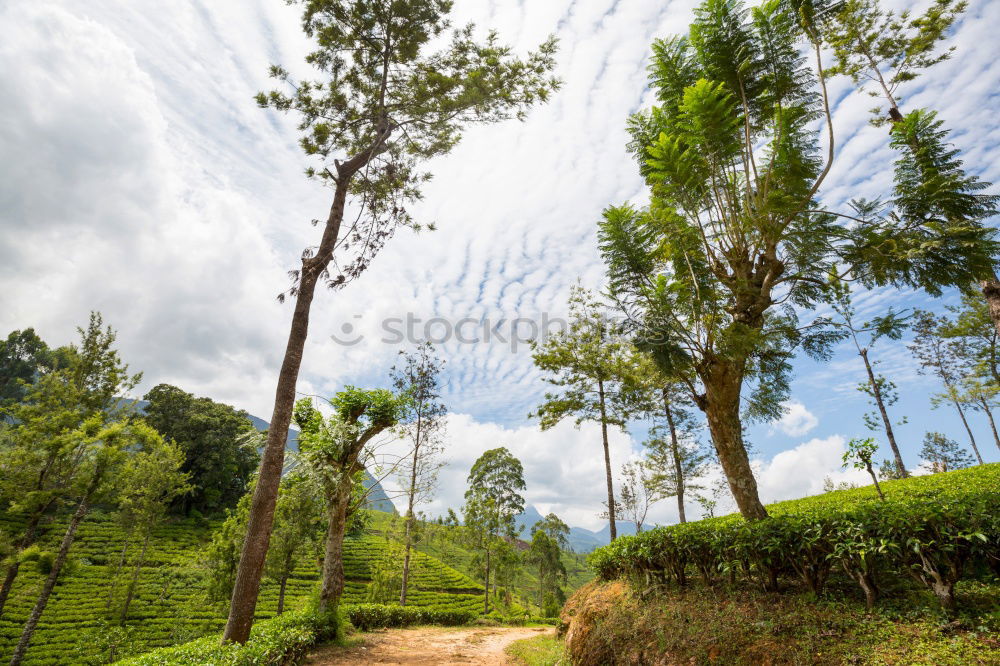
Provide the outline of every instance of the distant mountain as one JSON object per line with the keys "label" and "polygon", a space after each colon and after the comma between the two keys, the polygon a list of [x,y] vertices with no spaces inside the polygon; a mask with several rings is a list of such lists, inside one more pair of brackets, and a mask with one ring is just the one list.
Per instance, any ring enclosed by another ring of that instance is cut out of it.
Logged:
{"label": "distant mountain", "polygon": [[[570,548],[577,553],[588,553],[603,545],[610,543],[610,525],[605,525],[601,531],[594,531],[579,527],[571,527],[568,539]],[[518,535],[521,539],[530,540],[532,526],[543,517],[534,506],[527,506],[524,511],[515,518],[515,522],[519,531]],[[635,525],[629,522],[617,521],[616,526],[619,535],[630,535],[635,534]]]}
{"label": "distant mountain", "polygon": [[[396,513],[396,508],[378,481],[366,469],[363,484],[366,489],[370,489],[367,502],[364,508],[391,513]],[[293,428],[289,428],[285,449],[298,452],[298,438],[299,432]],[[263,431],[268,429],[269,423],[263,419],[251,414],[247,415],[257,429]]]}

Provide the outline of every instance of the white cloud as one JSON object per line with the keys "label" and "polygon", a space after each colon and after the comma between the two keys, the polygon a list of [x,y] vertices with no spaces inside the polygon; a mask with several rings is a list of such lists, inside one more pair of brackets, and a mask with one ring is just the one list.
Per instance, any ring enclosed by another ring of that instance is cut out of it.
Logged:
{"label": "white cloud", "polygon": [[864,471],[842,468],[842,457],[846,449],[846,439],[838,434],[823,438],[814,438],[791,449],[778,453],[768,461],[754,461],[761,500],[765,503],[814,495],[823,491],[824,478],[829,477],[834,483],[847,482],[862,485],[870,484],[871,479]]}
{"label": "white cloud", "polygon": [[774,422],[772,430],[777,429],[789,436],[796,437],[802,436],[813,430],[819,423],[819,419],[800,402],[795,400],[791,400],[783,403],[784,413],[780,419]]}
{"label": "white cloud", "polygon": [[[604,509],[603,503],[607,498],[605,468],[600,428],[595,423],[585,423],[577,430],[569,420],[543,432],[534,424],[509,429],[495,423],[482,423],[467,414],[450,414],[447,419],[444,459],[448,462],[439,475],[440,487],[436,500],[421,508],[430,515],[444,514],[451,507],[459,513],[464,501],[468,473],[476,459],[486,450],[503,446],[522,462],[527,489],[524,495],[527,505],[535,505],[541,513],[554,512],[570,525],[599,529],[605,524],[598,516]],[[610,456],[616,474],[623,464],[634,458],[631,437],[613,427],[609,432]],[[399,483],[392,478],[384,483],[390,493],[398,492]],[[384,451],[405,452],[405,444],[397,443],[385,447]]]}

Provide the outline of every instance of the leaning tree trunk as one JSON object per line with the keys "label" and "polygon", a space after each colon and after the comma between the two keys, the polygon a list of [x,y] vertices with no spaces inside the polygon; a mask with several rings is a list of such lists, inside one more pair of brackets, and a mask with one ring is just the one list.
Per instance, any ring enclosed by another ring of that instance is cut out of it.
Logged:
{"label": "leaning tree trunk", "polygon": [[663,395],[665,412],[670,432],[671,442],[671,450],[674,467],[679,517],[679,523],[687,523],[685,511],[684,496],[685,489],[683,468],[681,460],[678,438],[676,432],[676,428],[667,392],[664,390]]}
{"label": "leaning tree trunk", "polygon": [[343,172],[336,189],[334,199],[320,246],[315,256],[304,259],[295,297],[295,305],[285,354],[280,370],[275,397],[275,402],[255,489],[251,502],[246,535],[235,579],[228,618],[222,640],[243,643],[248,639],[253,620],[273,523],[274,512],[284,460],[285,447],[296,394],[295,390],[307,336],[311,305],[317,282],[331,260],[343,217],[351,174]]}
{"label": "leaning tree trunk", "polygon": [[[0,589],[0,616],[1,616],[7,599],[18,574],[20,564],[16,556],[8,566],[2,586]],[[36,511],[29,520],[25,532],[17,546],[18,552],[32,545],[37,535],[37,529],[40,523],[42,516],[42,512]]]}
{"label": "leaning tree trunk", "polygon": [[990,424],[992,433],[994,437],[994,440],[998,448],[1000,448],[1000,439],[992,412],[990,408],[987,400],[981,398],[980,403],[982,408],[987,417]]}
{"label": "leaning tree trunk", "polygon": [[598,380],[599,403],[600,411],[601,427],[605,464],[606,479],[608,499],[608,508],[610,540],[614,541],[617,535],[616,524],[616,517],[612,470],[610,455],[608,435],[606,407],[606,398],[603,380]]}
{"label": "leaning tree trunk", "polygon": [[123,627],[127,619],[128,610],[133,599],[138,582],[141,569],[143,565],[147,551],[151,532],[147,532],[144,539],[142,548],[133,573],[126,595],[120,615],[119,625]]}
{"label": "leaning tree trunk", "polygon": [[740,415],[740,397],[742,385],[742,373],[734,364],[717,361],[702,377],[706,393],[698,402],[705,413],[713,443],[726,476],[732,494],[743,517],[748,520],[758,520],[768,517],[767,512],[760,501],[756,482],[743,441],[742,426]]}
{"label": "leaning tree trunk", "polygon": [[96,484],[92,482],[91,487],[81,500],[71,519],[61,544],[60,549],[33,609],[24,627],[19,641],[8,666],[18,666],[22,663],[34,632],[68,556],[69,551],[74,539],[78,526],[88,511],[90,497],[96,488]]}
{"label": "leaning tree trunk", "polygon": [[888,441],[894,456],[895,462],[898,472],[903,479],[909,476],[909,475],[903,462],[899,448],[896,441],[890,420],[888,416],[881,392],[868,357],[868,349],[861,349],[860,354],[864,361],[873,395],[880,413],[884,426]]}
{"label": "leaning tree trunk", "polygon": [[970,426],[967,420],[964,412],[959,401],[953,398],[953,402],[959,414],[963,424],[969,437],[971,446],[980,465],[984,464],[984,461],[980,453]]}
{"label": "leaning tree trunk", "polygon": [[352,484],[351,475],[345,472],[339,487],[335,491],[328,508],[328,522],[319,604],[319,611],[327,613],[336,610],[345,589],[345,578],[343,564],[343,549]]}
{"label": "leaning tree trunk", "polygon": [[124,540],[118,563],[111,577],[107,601],[106,602],[105,610],[109,611],[114,598],[114,594],[118,581],[118,577],[125,562],[129,544],[130,536],[126,536],[125,540]]}

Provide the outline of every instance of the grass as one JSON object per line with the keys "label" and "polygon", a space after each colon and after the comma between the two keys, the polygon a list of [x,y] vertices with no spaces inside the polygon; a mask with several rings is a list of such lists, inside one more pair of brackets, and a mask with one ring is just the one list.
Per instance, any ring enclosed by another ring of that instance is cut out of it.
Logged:
{"label": "grass", "polygon": [[[219,632],[225,621],[225,605],[208,602],[200,557],[218,522],[183,520],[161,526],[154,534],[129,614],[127,631],[120,637],[117,655],[124,656],[159,647],[179,644]],[[107,611],[109,579],[120,552],[124,535],[111,515],[96,510],[81,526],[70,554],[72,563],[56,587],[28,651],[26,663],[42,666],[94,662],[109,651],[109,627],[117,626],[116,610],[131,571],[127,566],[121,573],[115,600]],[[423,609],[480,612],[483,587],[467,576],[422,552],[415,557],[408,605]],[[32,564],[24,564],[0,620],[0,657],[5,658],[13,651],[43,578]],[[345,543],[346,604],[364,602],[371,577],[371,564],[381,558],[387,542],[380,536],[372,535],[347,539]],[[320,574],[315,559],[303,557],[298,563],[286,591],[286,609],[291,610],[302,607],[314,590]],[[257,620],[273,617],[277,603],[277,584],[264,580],[257,608]],[[55,550],[66,523],[56,519],[39,542],[42,549]],[[16,518],[0,513],[0,531],[15,536],[20,525]]]}
{"label": "grass", "polygon": [[562,641],[554,636],[550,635],[544,635],[516,641],[506,648],[505,652],[518,664],[526,666],[558,666],[564,664],[569,664]]}
{"label": "grass", "polygon": [[620,663],[652,663],[668,654],[670,663],[779,664],[890,664],[963,665],[1000,663],[1000,583],[963,582],[959,588],[963,610],[954,621],[943,616],[931,595],[918,588],[897,591],[898,597],[868,614],[862,601],[837,590],[818,598],[801,589],[786,590],[783,594],[767,593],[745,587],[716,589],[695,585],[683,592],[654,593],[645,596],[621,582],[600,585],[570,602],[568,608],[578,625],[571,630],[569,649],[580,665],[612,663],[608,659],[621,659]]}

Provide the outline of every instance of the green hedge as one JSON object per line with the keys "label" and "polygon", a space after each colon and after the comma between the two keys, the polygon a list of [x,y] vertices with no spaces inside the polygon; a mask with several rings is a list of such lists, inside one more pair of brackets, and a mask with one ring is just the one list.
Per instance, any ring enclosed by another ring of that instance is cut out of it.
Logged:
{"label": "green hedge", "polygon": [[365,603],[346,607],[345,614],[353,626],[363,631],[367,631],[377,628],[402,627],[420,624],[428,624],[448,626],[466,625],[478,616],[476,612],[464,610],[450,610],[424,609],[407,606]]}
{"label": "green hedge", "polygon": [[243,645],[233,644],[221,645],[219,635],[208,636],[176,647],[163,648],[117,663],[127,666],[185,666],[196,664],[207,666],[277,666],[289,663],[297,663],[311,646],[321,640],[335,635],[337,623],[327,614],[322,615],[312,611],[296,611],[254,624],[249,641]]}
{"label": "green hedge", "polygon": [[832,570],[841,570],[864,591],[870,606],[880,589],[897,577],[911,577],[931,589],[947,610],[954,605],[954,584],[963,577],[990,569],[1000,573],[1000,463],[970,469],[883,483],[887,501],[880,501],[873,488],[853,489],[772,505],[766,520],[748,522],[735,515],[659,528],[631,537],[623,537],[591,554],[589,562],[601,579],[632,578],[646,585],[687,585],[692,575],[712,586],[721,580],[749,580],[769,590],[777,589],[779,577],[796,577],[816,593],[821,592]]}

